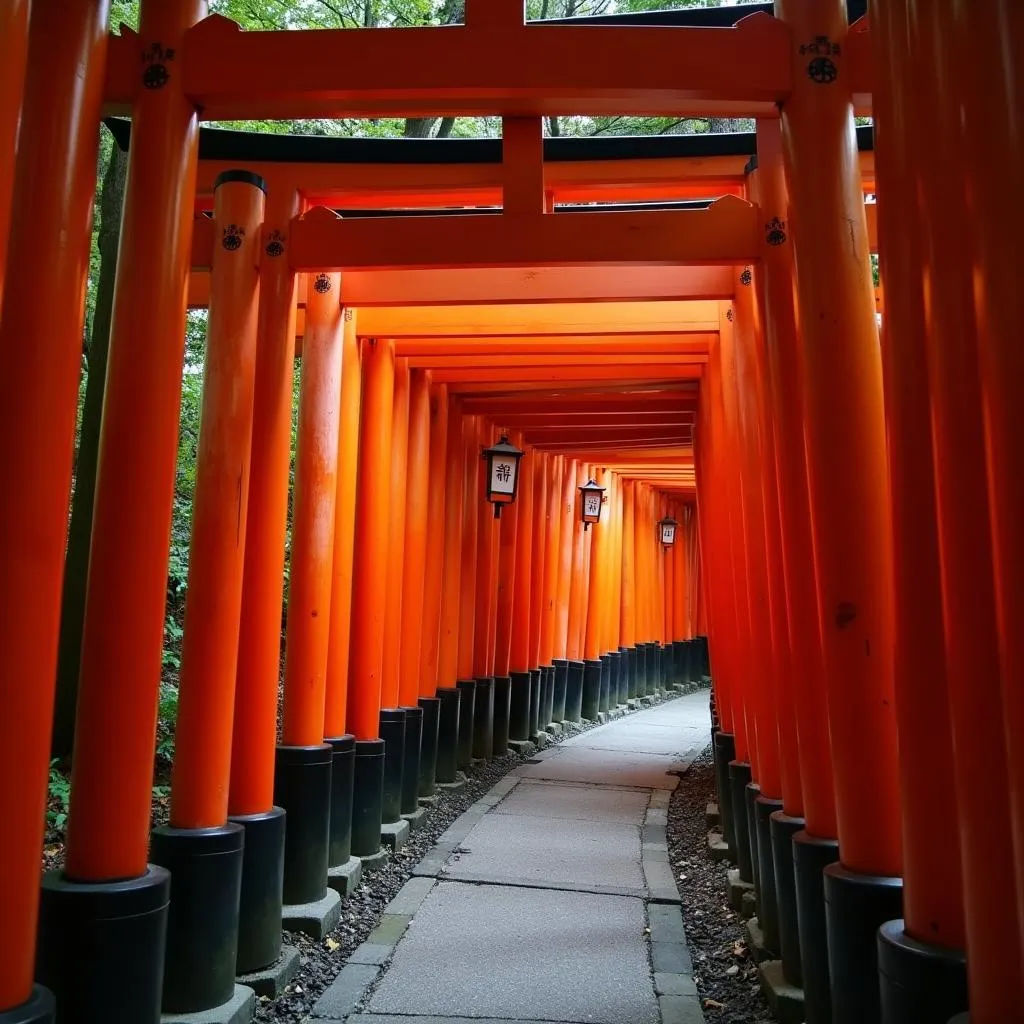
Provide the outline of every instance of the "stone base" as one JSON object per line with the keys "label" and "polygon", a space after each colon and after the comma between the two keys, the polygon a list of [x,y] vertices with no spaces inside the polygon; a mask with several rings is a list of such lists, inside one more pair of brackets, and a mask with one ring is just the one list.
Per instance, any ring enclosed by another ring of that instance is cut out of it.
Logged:
{"label": "stone base", "polygon": [[257,996],[276,1000],[298,973],[300,962],[298,950],[291,946],[285,945],[277,962],[262,970],[238,976],[238,983],[252,989]]}
{"label": "stone base", "polygon": [[731,907],[738,912],[742,911],[743,907],[743,898],[746,893],[753,893],[753,884],[743,881],[740,877],[739,868],[733,868],[728,871],[728,876],[729,902]]}
{"label": "stone base", "polygon": [[707,827],[710,829],[720,824],[720,814],[717,802],[708,802],[705,817]]}
{"label": "stone base", "polygon": [[762,991],[779,1024],[803,1024],[805,1019],[804,996],[803,990],[791,984],[784,978],[782,960],[766,960],[759,965],[758,969]]}
{"label": "stone base", "polygon": [[758,912],[755,893],[752,891],[744,892],[741,902],[740,915],[744,920],[756,917]]}
{"label": "stone base", "polygon": [[712,830],[708,832],[707,843],[709,856],[715,861],[722,861],[730,859],[730,850],[728,845],[725,841],[723,835],[720,831]]}
{"label": "stone base", "polygon": [[236,984],[232,998],[220,1006],[207,1010],[183,1014],[161,1014],[161,1024],[248,1024],[253,1019],[256,1005],[256,995],[252,988]]}
{"label": "stone base", "polygon": [[549,735],[556,739],[561,737],[563,730],[560,722],[551,722],[546,725],[545,730]]}
{"label": "stone base", "polygon": [[608,712],[600,711],[598,713],[598,720],[599,724],[604,725],[610,720]]}
{"label": "stone base", "polygon": [[508,744],[509,748],[514,752],[522,756],[527,757],[532,756],[537,749],[535,744],[529,740],[513,740],[509,739]]}
{"label": "stone base", "polygon": [[328,886],[339,893],[342,897],[346,897],[352,893],[361,880],[363,867],[361,859],[356,857],[350,857],[346,863],[333,868],[328,868]]}
{"label": "stone base", "polygon": [[326,895],[318,901],[304,904],[284,905],[282,912],[282,927],[287,931],[300,932],[320,941],[328,935],[339,922],[341,914],[341,895],[332,888],[328,888]]}
{"label": "stone base", "polygon": [[764,945],[764,936],[757,916],[752,916],[744,922],[744,931],[747,945],[753,959],[756,963],[760,963],[771,956]]}
{"label": "stone base", "polygon": [[396,852],[403,848],[410,832],[410,823],[403,818],[395,822],[386,823],[381,825],[381,846]]}
{"label": "stone base", "polygon": [[361,869],[364,874],[374,871],[384,865],[390,859],[390,850],[384,847],[380,847],[375,854],[360,857]]}
{"label": "stone base", "polygon": [[465,785],[467,780],[465,774],[459,771],[454,782],[435,782],[436,788],[447,792],[456,792],[462,789]]}
{"label": "stone base", "polygon": [[402,819],[408,823],[410,832],[415,832],[426,822],[428,813],[426,808],[421,807],[416,811],[409,814],[402,814]]}
{"label": "stone base", "polygon": [[439,800],[439,795],[433,795],[431,796],[419,796],[418,801],[420,807],[427,808],[431,808],[436,806]]}

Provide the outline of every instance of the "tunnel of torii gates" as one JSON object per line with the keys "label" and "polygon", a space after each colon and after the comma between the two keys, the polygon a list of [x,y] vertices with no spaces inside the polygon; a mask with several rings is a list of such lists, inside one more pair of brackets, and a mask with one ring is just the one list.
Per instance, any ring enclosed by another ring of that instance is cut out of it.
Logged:
{"label": "tunnel of torii gates", "polygon": [[[437,29],[245,33],[195,0],[142,0],[140,31],[109,35],[107,0],[0,0],[0,236],[6,237],[0,344],[17,377],[0,408],[0,464],[9,490],[0,508],[0,806],[4,818],[0,905],[0,1022],[129,1021],[225,1004],[238,976],[275,961],[289,907],[329,899],[356,859],[371,868],[389,829],[464,766],[556,726],[681,683],[710,678],[723,841],[756,892],[765,945],[804,994],[806,1021],[941,1023],[969,1006],[974,1024],[1020,1021],[1024,821],[1024,433],[1014,421],[1024,307],[1016,266],[1024,209],[1005,188],[1024,179],[1021,3],[881,0],[851,23],[842,0],[777,0],[776,4],[582,25],[522,25],[522,0],[468,0],[466,26]],[[132,129],[92,528],[65,867],[38,885],[99,119],[127,115]],[[187,305],[210,307],[170,825],[150,831],[150,796]],[[308,141],[198,130],[200,119],[481,115],[503,116],[503,142]],[[711,116],[756,118],[756,135],[695,139],[542,141],[541,117],[554,114]],[[276,725],[293,363],[302,367],[281,736]],[[869,259],[877,229],[885,310],[873,289]],[[875,136],[858,147],[854,115],[873,116]]]}

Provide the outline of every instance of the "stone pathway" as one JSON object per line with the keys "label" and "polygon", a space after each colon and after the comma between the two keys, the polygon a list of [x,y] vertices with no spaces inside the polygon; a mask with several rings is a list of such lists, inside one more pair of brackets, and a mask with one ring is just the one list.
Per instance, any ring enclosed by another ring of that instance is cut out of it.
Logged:
{"label": "stone pathway", "polygon": [[356,951],[317,1004],[309,1024],[571,1024],[698,1024],[703,1020],[684,937],[678,894],[668,861],[665,831],[668,803],[677,775],[710,741],[706,690],[696,692],[583,733],[537,755],[535,761],[515,769],[451,825],[386,911],[377,929]]}

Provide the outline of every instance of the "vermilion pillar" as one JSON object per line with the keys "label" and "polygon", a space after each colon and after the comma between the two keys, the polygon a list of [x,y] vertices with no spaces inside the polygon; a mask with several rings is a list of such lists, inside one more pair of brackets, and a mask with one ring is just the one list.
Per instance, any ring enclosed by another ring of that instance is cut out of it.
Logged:
{"label": "vermilion pillar", "polygon": [[556,618],[556,608],[560,562],[560,509],[563,477],[565,466],[563,457],[554,454],[550,457],[547,495],[543,589],[539,657],[542,673],[541,728],[545,729],[553,720],[555,702],[556,668],[554,661]]}
{"label": "vermilion pillar", "polygon": [[366,338],[362,350],[362,391],[359,434],[359,456],[352,583],[352,628],[349,659],[348,730],[356,736],[351,851],[356,857],[376,854],[380,847],[384,768],[384,742],[379,738],[387,577],[390,481],[395,366],[394,345],[388,339]]}
{"label": "vermilion pillar", "polygon": [[849,78],[846,6],[843,0],[777,0],[776,10],[792,32],[793,91],[782,108],[783,149],[790,190],[790,221],[765,225],[767,243],[793,235],[804,376],[804,415],[812,532],[829,708],[841,862],[825,870],[833,1021],[837,1024],[878,1018],[877,968],[868,956],[877,926],[901,913],[901,847],[893,667],[892,568],[881,362]]}
{"label": "vermilion pillar", "polygon": [[[993,39],[1020,39],[1023,9],[1009,0],[983,5],[953,4],[951,25],[948,5],[941,5],[941,30],[962,43],[959,52],[942,46],[936,54],[941,74],[960,86],[959,104],[965,129],[965,168],[970,224],[975,237],[975,313],[977,322],[993,536],[996,597],[1012,815],[1017,863],[1018,921],[1024,943],[1024,827],[1024,640],[1018,625],[1024,618],[1024,529],[1024,443],[1019,426],[1017,384],[1024,373],[1024,353],[1019,342],[1024,305],[1012,252],[1022,227],[1020,206],[1006,203],[1005,182],[1020,180],[1024,169],[1024,132],[1019,117],[1024,101],[1019,52],[1012,49],[995,62],[987,57]],[[951,64],[961,63],[960,78],[951,77]]]}
{"label": "vermilion pillar", "polygon": [[245,560],[240,616],[229,807],[230,815],[254,815],[269,811],[273,805],[274,746],[276,742],[284,563],[288,500],[295,337],[295,277],[284,254],[271,244],[286,245],[288,224],[297,211],[297,196],[291,192],[268,195],[261,244],[259,311]]}
{"label": "vermilion pillar", "polygon": [[[0,249],[14,254],[5,282],[0,254],[0,351],[19,376],[0,414],[7,440],[2,455],[4,470],[16,491],[2,505],[3,600],[0,742],[0,791],[10,836],[0,894],[0,916],[5,924],[5,952],[0,961],[0,1014],[33,999],[35,1006],[25,1008],[27,1022],[48,1019],[53,1000],[32,985],[38,902],[39,866],[43,839],[63,570],[74,437],[97,144],[95,123],[100,112],[109,4],[79,1],[61,5],[43,1],[35,10],[22,132],[17,163],[13,153],[26,59],[28,5],[23,2],[0,3]],[[53,33],[54,18],[60,18],[61,32]]]}
{"label": "vermilion pillar", "polygon": [[580,498],[578,488],[589,480],[589,466],[583,463],[578,465],[576,477],[573,482],[571,519],[573,526],[572,576],[569,599],[569,615],[567,639],[567,658],[571,661],[579,661],[583,656],[583,630],[585,626],[587,594],[586,559],[589,544],[590,528],[585,531],[580,520]]}
{"label": "vermilion pillar", "polygon": [[538,452],[534,461],[532,557],[531,561],[530,634],[531,699],[530,710],[532,735],[548,723],[541,721],[541,699],[544,677],[541,658],[541,635],[545,594],[549,491],[549,476],[550,456]]}
{"label": "vermilion pillar", "polygon": [[402,608],[406,523],[410,393],[410,370],[407,359],[399,358],[395,361],[392,428],[389,467],[390,494],[389,501],[388,550],[384,636],[396,639],[383,645],[381,707],[396,708],[400,707],[399,676],[402,644],[397,639],[403,635],[402,624],[403,619]]}
{"label": "vermilion pillar", "polygon": [[[504,509],[499,525],[498,552],[496,562],[496,585],[495,638],[492,646],[493,658],[492,673],[494,680],[494,710],[492,752],[496,757],[507,752],[510,727],[512,679],[510,675],[514,604],[516,596],[516,569],[519,523],[523,488],[520,486],[516,501]],[[512,432],[510,442],[522,449],[522,435]]]}
{"label": "vermilion pillar", "polygon": [[485,481],[486,467],[480,454],[497,440],[494,427],[488,420],[479,417],[476,453],[478,465],[476,470],[477,489],[472,508],[477,518],[477,537],[475,599],[476,603],[473,644],[473,674],[476,684],[475,710],[473,736],[473,756],[482,759],[490,759],[493,727],[493,670],[495,630],[498,523],[494,518],[493,510],[485,498]]}
{"label": "vermilion pillar", "polygon": [[458,638],[458,676],[457,687],[461,693],[461,706],[458,728],[458,760],[460,766],[470,766],[473,754],[473,733],[476,711],[476,683],[474,679],[475,630],[478,616],[477,583],[478,541],[481,493],[480,486],[481,455],[480,443],[480,416],[465,416],[462,421],[462,519],[461,536],[462,552],[458,593],[459,611]]}
{"label": "vermilion pillar", "polygon": [[518,741],[527,740],[531,733],[531,651],[530,642],[532,567],[533,548],[535,463],[541,456],[526,445],[520,465],[519,491],[516,503],[517,533],[515,551],[515,571],[513,589],[509,664],[510,686],[509,738]]}
{"label": "vermilion pillar", "polygon": [[565,459],[559,508],[559,540],[558,573],[555,608],[555,619],[553,641],[553,657],[564,660],[567,656],[570,598],[574,566],[575,526],[574,514],[578,483],[578,461],[574,459]]}
{"label": "vermilion pillar", "polygon": [[343,312],[342,363],[340,399],[337,484],[335,511],[330,635],[328,653],[324,732],[328,740],[348,735],[348,689],[352,612],[352,588],[358,472],[361,395],[360,347],[357,332],[356,310],[345,308]]}
{"label": "vermilion pillar", "polygon": [[[148,0],[141,7],[140,39],[149,59],[139,61],[132,106],[133,133],[124,206],[99,453],[82,649],[65,879],[45,882],[36,976],[57,988],[57,1000],[97,1019],[153,1019],[158,1011],[162,965],[144,939],[166,913],[169,878],[164,870],[147,868],[153,763],[184,348],[185,302],[190,257],[198,127],[195,109],[183,93],[178,55],[183,33],[207,12],[203,0],[159,4]],[[91,95],[97,104],[101,74],[92,79],[80,57],[60,59],[64,43],[80,48],[81,37],[66,26],[67,4],[52,5],[42,44],[71,77],[64,88],[65,101],[78,103]],[[90,918],[102,911],[108,943],[84,947],[78,939]],[[87,223],[95,142],[90,140],[81,172],[83,226]],[[84,970],[99,978],[97,1004],[86,1006],[71,980]],[[55,395],[50,377],[47,415],[73,415]],[[167,72],[161,89],[144,88],[150,64]],[[82,136],[94,141],[96,106],[81,122]],[[37,527],[45,505],[24,498],[19,507],[32,510]],[[79,13],[92,20],[104,12],[100,5],[86,4]],[[42,310],[57,304],[50,299],[37,303],[33,314],[36,331]],[[117,982],[125,971],[136,979],[130,994]],[[39,238],[67,238],[62,233],[42,231],[39,219],[34,226]],[[25,123],[55,128],[53,120],[26,116]],[[103,901],[96,901],[97,886],[116,881]],[[59,44],[51,36],[56,17],[62,22]],[[44,480],[40,463],[24,479]],[[5,299],[4,329],[15,326]],[[63,79],[54,70],[51,87],[61,92]],[[70,198],[70,184],[61,182],[57,189]],[[60,525],[59,556],[63,554],[64,522]],[[66,500],[68,477],[64,475],[62,502]]]}
{"label": "vermilion pillar", "polygon": [[[30,0],[5,0],[0,5],[0,98],[0,168],[0,239],[7,239],[15,178],[15,156],[22,105],[29,40],[29,16]],[[6,243],[0,246],[0,294],[3,287],[6,252]]]}
{"label": "vermilion pillar", "polygon": [[458,675],[458,653],[460,608],[459,591],[461,575],[462,541],[463,467],[462,416],[457,399],[449,398],[445,470],[445,509],[443,583],[440,613],[438,651],[438,682],[441,687],[454,688]]}
{"label": "vermilion pillar", "polygon": [[[931,402],[943,612],[963,874],[972,1020],[1003,1020],[1024,1002],[1019,921],[1002,884],[1023,870],[1014,850],[1010,813],[979,809],[979,791],[999,809],[1011,807],[1001,686],[994,567],[985,457],[986,445],[976,314],[976,267],[972,252],[961,241],[971,231],[963,183],[966,156],[960,118],[949,113],[959,108],[962,89],[952,68],[962,60],[952,2],[927,9],[917,3],[908,5],[908,64],[893,76],[895,99],[910,106],[917,147],[927,138],[944,163],[940,169],[919,161],[916,176],[923,250],[924,334]],[[944,58],[941,63],[918,52],[921,45]],[[984,840],[977,832],[982,814],[988,822]],[[982,293],[985,305],[1000,301]]]}
{"label": "vermilion pillar", "polygon": [[[925,231],[913,175],[908,172],[918,155],[914,141],[917,95],[905,94],[906,84],[887,70],[875,91],[878,143],[876,170],[887,198],[879,210],[880,268],[888,290],[882,332],[894,546],[895,668],[901,784],[904,858],[904,920],[884,925],[881,932],[883,1002],[904,1004],[899,1019],[909,1020],[919,1007],[949,1016],[966,1007],[966,977],[960,952],[965,944],[959,817],[954,799],[954,764],[942,599],[933,452],[932,400],[927,373],[923,235]],[[878,12],[876,71],[912,59],[904,12],[892,4]],[[960,990],[960,1000],[950,998],[950,983]],[[909,970],[928,962],[932,971]],[[947,948],[945,956],[935,946]]]}

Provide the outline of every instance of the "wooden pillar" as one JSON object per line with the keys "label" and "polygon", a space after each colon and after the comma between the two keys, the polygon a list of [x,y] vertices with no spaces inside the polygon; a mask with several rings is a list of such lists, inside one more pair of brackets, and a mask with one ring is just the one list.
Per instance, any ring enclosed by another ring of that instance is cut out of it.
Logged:
{"label": "wooden pillar", "polygon": [[402,707],[415,706],[421,693],[422,647],[426,621],[426,574],[427,538],[429,526],[431,433],[430,384],[428,371],[415,370],[411,375],[408,422],[407,469],[405,535],[401,630],[402,639],[399,678],[399,700]]}
{"label": "wooden pillar", "polygon": [[[519,520],[522,507],[524,474],[522,475],[517,501],[504,508],[500,522],[500,533],[497,569],[494,655],[493,676],[498,677],[508,677],[510,670],[514,604],[516,598],[517,546]],[[510,437],[511,443],[522,449],[522,436],[514,433]]]}
{"label": "wooden pillar", "polygon": [[634,568],[635,564],[635,540],[634,525],[635,485],[633,481],[625,480],[622,487],[623,503],[622,538],[622,586],[620,594],[620,637],[623,647],[634,648],[636,641],[636,607],[635,600],[636,580]]}
{"label": "wooden pillar", "polygon": [[438,686],[448,688],[454,687],[458,676],[459,630],[461,609],[460,593],[462,550],[463,463],[463,438],[462,415],[458,399],[449,397],[445,467],[443,594],[440,607],[438,654]]}
{"label": "wooden pillar", "polygon": [[227,820],[233,721],[245,552],[257,347],[260,247],[264,205],[263,182],[247,171],[226,171],[215,182],[214,227],[223,244],[214,248],[195,490],[171,800],[170,823],[174,829],[204,829],[224,825]]}
{"label": "wooden pillar", "polygon": [[[0,2],[0,248],[13,256],[5,281],[0,251],[0,350],[13,375],[0,415],[5,440],[0,461],[11,490],[0,509],[3,607],[0,650],[0,794],[9,838],[0,888],[0,918],[4,923],[6,952],[0,959],[0,1013],[26,1002],[32,993],[39,891],[39,867],[43,840],[69,494],[72,468],[86,278],[88,273],[97,148],[96,127],[103,93],[108,2],[36,3],[28,50],[26,2]],[[25,115],[16,164],[13,150],[27,57]]]}
{"label": "wooden pillar", "polygon": [[0,238],[5,242],[0,247],[0,295],[2,295],[7,247],[15,180],[15,159],[22,108],[29,43],[29,20],[30,0],[1,0],[0,5]]}
{"label": "wooden pillar", "polygon": [[541,668],[541,633],[544,605],[544,595],[546,575],[547,523],[550,455],[538,452],[535,460],[533,488],[533,522],[530,611],[531,618],[530,633],[530,669]]}
{"label": "wooden pillar", "polygon": [[515,562],[509,668],[511,672],[522,673],[528,672],[532,664],[530,641],[533,537],[534,519],[534,482],[536,473],[534,464],[541,456],[526,446],[521,462],[519,492],[516,503],[517,533],[515,549]]}
{"label": "wooden pillar", "polygon": [[462,548],[459,600],[458,676],[463,682],[474,679],[474,654],[477,605],[477,549],[480,493],[479,488],[480,453],[479,442],[479,416],[464,416],[462,423],[463,459]]}
{"label": "wooden pillar", "polygon": [[239,633],[229,804],[230,815],[251,815],[267,812],[273,807],[274,751],[276,745],[284,566],[289,484],[295,337],[295,275],[278,246],[286,246],[289,221],[297,213],[298,199],[293,191],[268,194],[261,244],[259,308],[245,559]]}
{"label": "wooden pillar", "polygon": [[566,458],[563,469],[559,511],[558,574],[556,592],[553,643],[553,658],[567,659],[569,630],[570,600],[573,579],[575,542],[574,531],[575,524],[574,517],[578,469],[578,460]]}
{"label": "wooden pillar", "polygon": [[133,101],[133,133],[124,206],[99,455],[83,639],[72,786],[73,798],[68,822],[66,875],[88,882],[139,877],[146,871],[152,792],[153,755],[166,599],[166,584],[178,434],[181,378],[184,354],[186,285],[190,269],[198,128],[196,110],[183,93],[177,55],[184,32],[207,13],[205,0],[159,3],[142,4],[140,35],[144,42],[157,41],[169,81],[159,90],[140,87]]}
{"label": "wooden pillar", "polygon": [[[597,659],[605,652],[602,648],[604,619],[605,593],[608,576],[608,550],[609,546],[608,523],[609,514],[607,507],[602,511],[601,521],[592,528],[594,536],[592,544],[589,580],[589,596],[587,610],[584,657],[589,660]],[[595,479],[598,484],[607,488],[609,484],[607,469],[596,469]]]}
{"label": "wooden pillar", "polygon": [[446,513],[446,483],[448,448],[448,393],[446,384],[435,384],[430,387],[429,402],[429,472],[427,476],[427,514],[424,539],[425,553],[423,596],[423,619],[420,648],[419,677],[419,694],[423,697],[433,697],[440,682],[440,631],[444,576]]}
{"label": "wooden pillar", "polygon": [[391,458],[395,367],[394,346],[390,340],[372,338],[364,340],[362,354],[362,397],[359,438],[359,459],[352,586],[352,634],[350,639],[348,730],[360,740],[376,739],[379,729],[386,598]]}
{"label": "wooden pillar", "polygon": [[560,456],[552,456],[549,463],[549,473],[546,497],[546,520],[544,538],[545,548],[543,594],[539,657],[541,666],[551,666],[554,655],[555,637],[556,607],[560,566],[560,548],[562,481],[564,469],[564,459]]}
{"label": "wooden pillar", "polygon": [[498,532],[492,506],[484,496],[484,465],[481,452],[495,443],[497,439],[495,427],[487,420],[479,416],[476,452],[479,465],[477,490],[472,509],[477,519],[476,575],[475,588],[476,617],[473,640],[473,679],[488,679],[492,671],[494,636],[494,619],[496,608],[496,562],[493,544]]}
{"label": "wooden pillar", "polygon": [[1015,249],[1024,227],[1021,207],[1007,198],[1006,183],[1020,181],[1024,170],[1024,135],[1019,114],[1024,105],[1024,86],[1017,47],[1007,47],[998,60],[991,60],[992,40],[1020,40],[1024,10],[1010,0],[981,5],[955,4],[951,25],[947,5],[941,7],[941,31],[960,41],[960,52],[942,46],[936,55],[940,73],[948,80],[955,64],[965,131],[965,167],[970,224],[974,242],[977,323],[994,550],[995,588],[1012,813],[1016,848],[1018,907],[1017,918],[1024,944],[1024,798],[1024,642],[1019,625],[1024,619],[1024,446],[1019,425],[1019,383],[1024,377],[1024,352],[1019,341],[1024,308]]}
{"label": "wooden pillar", "polygon": [[340,738],[348,733],[348,701],[352,614],[352,593],[358,472],[361,395],[361,367],[356,310],[344,308],[343,321],[337,483],[335,511],[330,635],[328,653],[324,732],[326,739]]}
{"label": "wooden pillar", "polygon": [[[872,876],[899,876],[901,867],[892,648],[891,551],[880,353],[851,99],[842,70],[847,39],[846,8],[843,0],[776,0],[776,10],[793,33],[793,91],[782,109],[783,148],[790,191],[790,222],[765,225],[768,244],[792,234],[796,264],[811,521],[829,708],[841,860],[849,870]],[[813,44],[814,54],[799,51]]]}
{"label": "wooden pillar", "polygon": [[400,706],[399,678],[401,650],[406,638],[402,607],[405,552],[410,402],[410,369],[406,358],[397,358],[395,362],[391,441],[389,456],[389,503],[386,596],[382,671],[381,704],[383,708],[396,708]]}
{"label": "wooden pillar", "polygon": [[[807,540],[810,535],[810,514],[804,425],[803,370],[795,302],[795,271],[792,239],[788,236],[776,245],[765,244],[757,279],[764,284],[765,323],[772,408],[775,422],[779,509],[790,649],[792,653],[792,691],[800,769],[803,817],[810,835],[833,839],[837,831],[832,761],[815,564],[807,555]],[[783,161],[781,129],[777,121],[758,123],[758,197],[768,219],[784,221],[789,204]],[[784,791],[788,814],[797,815],[789,790]]]}

